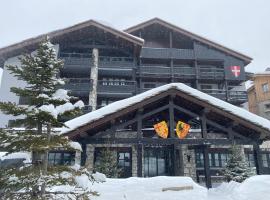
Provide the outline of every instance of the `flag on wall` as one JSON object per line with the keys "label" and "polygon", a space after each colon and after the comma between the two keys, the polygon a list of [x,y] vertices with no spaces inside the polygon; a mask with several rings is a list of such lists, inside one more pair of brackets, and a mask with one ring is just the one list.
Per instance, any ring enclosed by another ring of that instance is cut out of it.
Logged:
{"label": "flag on wall", "polygon": [[154,128],[156,132],[159,136],[163,138],[167,138],[168,136],[168,127],[166,122],[164,121],[162,121],[154,125]]}
{"label": "flag on wall", "polygon": [[181,121],[178,121],[177,125],[176,126],[176,131],[178,138],[183,139],[185,138],[188,133],[190,129],[190,125],[185,123]]}

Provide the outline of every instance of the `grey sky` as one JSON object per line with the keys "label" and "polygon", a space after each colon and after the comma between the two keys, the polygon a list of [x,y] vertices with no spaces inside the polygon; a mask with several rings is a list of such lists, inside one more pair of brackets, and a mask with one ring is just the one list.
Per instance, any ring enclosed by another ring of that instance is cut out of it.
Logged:
{"label": "grey sky", "polygon": [[0,0],[0,48],[28,38],[34,36],[65,27],[90,19],[97,19],[108,22],[117,28],[123,29],[154,17],[159,17],[183,28],[245,54],[252,57],[254,60],[246,69],[253,72],[263,71],[266,67],[270,67],[270,0],[164,0],[62,0]]}

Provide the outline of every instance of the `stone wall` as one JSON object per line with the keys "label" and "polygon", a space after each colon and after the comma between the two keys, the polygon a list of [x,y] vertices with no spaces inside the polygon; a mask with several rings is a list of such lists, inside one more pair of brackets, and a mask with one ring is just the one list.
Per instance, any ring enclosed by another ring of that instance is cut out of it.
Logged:
{"label": "stone wall", "polygon": [[196,168],[195,157],[195,153],[194,149],[188,149],[188,145],[181,145],[180,148],[181,149],[180,153],[181,157],[180,157],[182,164],[182,168],[183,176],[187,176],[191,177],[195,182],[196,180]]}

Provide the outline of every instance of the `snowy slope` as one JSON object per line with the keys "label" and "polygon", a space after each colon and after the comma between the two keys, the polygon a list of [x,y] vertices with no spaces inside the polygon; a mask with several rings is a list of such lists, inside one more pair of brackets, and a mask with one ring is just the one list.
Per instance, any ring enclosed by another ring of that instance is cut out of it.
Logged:
{"label": "snowy slope", "polygon": [[159,94],[173,88],[178,90],[189,95],[199,99],[230,113],[235,115],[241,118],[264,128],[270,131],[270,121],[241,108],[238,107],[226,102],[197,90],[186,85],[181,83],[173,83],[165,85],[150,90],[132,97],[122,100],[115,102],[97,110],[81,116],[66,122],[65,124],[67,127],[62,128],[62,133],[66,133],[79,127],[108,115],[135,104],[145,100],[151,97]]}

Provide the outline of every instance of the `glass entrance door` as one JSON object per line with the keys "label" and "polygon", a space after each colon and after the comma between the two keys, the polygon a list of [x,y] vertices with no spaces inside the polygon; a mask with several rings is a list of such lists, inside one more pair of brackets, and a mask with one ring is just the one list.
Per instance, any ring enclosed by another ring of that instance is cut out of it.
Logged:
{"label": "glass entrance door", "polygon": [[169,147],[145,147],[144,152],[144,175],[145,177],[162,176],[166,176],[171,175],[172,169],[171,150],[171,148]]}
{"label": "glass entrance door", "polygon": [[118,167],[121,169],[120,174],[120,178],[127,178],[132,176],[132,165],[131,154],[131,150],[121,150],[117,152],[118,156]]}

